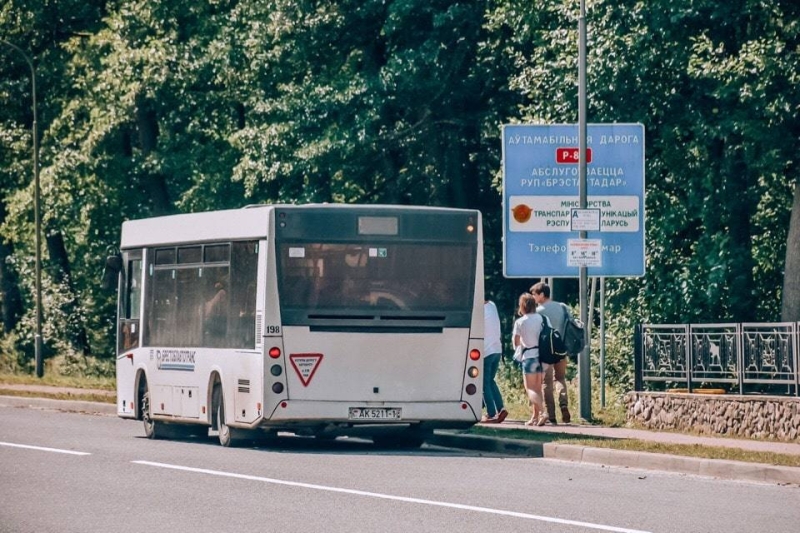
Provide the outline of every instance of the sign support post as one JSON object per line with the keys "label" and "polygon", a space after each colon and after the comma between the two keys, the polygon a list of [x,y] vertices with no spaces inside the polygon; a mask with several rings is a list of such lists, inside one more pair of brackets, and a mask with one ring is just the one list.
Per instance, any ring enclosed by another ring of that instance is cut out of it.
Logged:
{"label": "sign support post", "polygon": [[[587,155],[586,78],[586,39],[585,0],[580,0],[580,13],[578,21],[579,43],[578,67],[579,73],[578,131],[579,135],[579,203],[580,209],[587,209]],[[591,386],[590,339],[586,339],[585,346],[578,360],[579,392],[579,406],[580,416],[585,420],[591,420]],[[588,274],[586,265],[580,265],[579,272],[580,315],[582,323],[588,326],[587,289]],[[587,239],[587,232],[582,229],[579,233],[580,239]],[[584,335],[588,336],[589,327],[584,327]]]}

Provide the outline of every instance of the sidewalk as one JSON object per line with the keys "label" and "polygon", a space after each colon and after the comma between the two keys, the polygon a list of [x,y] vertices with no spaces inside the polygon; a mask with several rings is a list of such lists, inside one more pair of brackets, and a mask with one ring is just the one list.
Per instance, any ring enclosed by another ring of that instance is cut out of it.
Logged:
{"label": "sidewalk", "polygon": [[[560,460],[588,464],[661,471],[776,484],[800,485],[800,468],[724,460],[696,458],[655,453],[616,450],[568,444],[561,444],[468,434],[459,431],[437,430],[428,443],[436,445],[476,450],[492,453]],[[507,420],[502,424],[480,424],[481,426],[501,431],[517,429],[543,433],[618,439],[635,439],[654,442],[734,448],[756,452],[800,455],[800,443],[796,443],[717,437],[707,437],[678,433],[572,424],[547,425],[540,427],[525,426],[521,421]],[[114,398],[115,392],[49,386],[0,384],[0,406],[25,407],[116,416],[116,404],[75,400],[49,399],[47,395],[89,395]],[[2,396],[3,389],[25,392],[34,396]],[[38,392],[44,397],[35,397]]]}

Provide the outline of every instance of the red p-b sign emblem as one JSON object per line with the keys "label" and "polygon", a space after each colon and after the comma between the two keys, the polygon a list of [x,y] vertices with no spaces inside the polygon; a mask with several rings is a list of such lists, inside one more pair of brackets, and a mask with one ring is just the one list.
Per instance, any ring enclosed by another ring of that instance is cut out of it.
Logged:
{"label": "red p-b sign emblem", "polygon": [[[580,151],[578,147],[561,147],[556,149],[556,162],[564,164],[575,164],[579,163]],[[587,164],[592,162],[592,149],[587,147],[586,152]]]}

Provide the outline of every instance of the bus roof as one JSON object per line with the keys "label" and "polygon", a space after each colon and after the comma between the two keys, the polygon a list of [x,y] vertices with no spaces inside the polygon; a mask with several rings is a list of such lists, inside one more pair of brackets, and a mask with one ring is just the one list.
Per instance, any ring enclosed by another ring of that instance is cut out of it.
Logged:
{"label": "bus roof", "polygon": [[364,204],[262,204],[236,209],[172,215],[125,221],[122,226],[121,249],[125,249],[193,242],[208,242],[222,240],[248,240],[266,238],[269,218],[273,208],[292,209],[342,209],[446,211],[477,212],[472,210],[424,206]]}
{"label": "bus roof", "polygon": [[127,221],[123,223],[120,248],[125,249],[190,242],[200,242],[221,240],[257,239],[266,236],[269,211],[268,209],[237,209],[185,214],[181,214]]}

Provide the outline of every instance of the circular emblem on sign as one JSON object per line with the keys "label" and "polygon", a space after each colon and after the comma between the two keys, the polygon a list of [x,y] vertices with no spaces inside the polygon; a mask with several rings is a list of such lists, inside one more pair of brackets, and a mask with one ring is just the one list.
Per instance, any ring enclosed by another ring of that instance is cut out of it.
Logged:
{"label": "circular emblem on sign", "polygon": [[528,206],[524,204],[520,204],[512,208],[512,213],[514,218],[517,222],[524,223],[531,219],[532,209]]}

